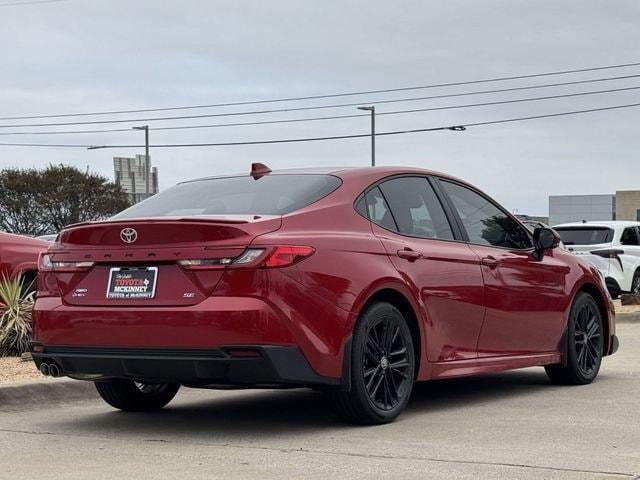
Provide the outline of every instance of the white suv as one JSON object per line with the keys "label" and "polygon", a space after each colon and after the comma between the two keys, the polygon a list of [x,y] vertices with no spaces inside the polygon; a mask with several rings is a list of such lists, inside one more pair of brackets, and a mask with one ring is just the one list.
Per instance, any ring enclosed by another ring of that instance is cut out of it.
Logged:
{"label": "white suv", "polygon": [[564,223],[553,227],[561,237],[566,249],[577,255],[595,266],[603,275],[612,298],[617,298],[620,294],[625,292],[640,293],[640,222],[620,221],[613,221],[593,222]]}

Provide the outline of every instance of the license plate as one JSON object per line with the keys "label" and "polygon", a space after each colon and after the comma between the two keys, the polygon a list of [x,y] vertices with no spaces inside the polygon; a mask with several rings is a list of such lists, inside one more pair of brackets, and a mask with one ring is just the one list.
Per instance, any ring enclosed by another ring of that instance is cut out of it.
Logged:
{"label": "license plate", "polygon": [[158,269],[157,267],[133,268],[115,267],[110,269],[108,286],[106,295],[107,299],[150,299],[154,298]]}

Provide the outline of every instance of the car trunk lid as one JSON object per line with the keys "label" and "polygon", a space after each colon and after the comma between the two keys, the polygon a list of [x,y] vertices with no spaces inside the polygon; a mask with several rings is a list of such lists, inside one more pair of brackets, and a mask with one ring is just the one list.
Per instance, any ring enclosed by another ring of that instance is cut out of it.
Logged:
{"label": "car trunk lid", "polygon": [[[177,262],[188,259],[211,259],[234,258],[240,255],[257,236],[280,229],[281,216],[246,216],[242,215],[201,218],[172,218],[111,221],[75,225],[63,231],[57,243],[47,252],[52,262],[89,262],[91,267],[82,271],[57,271],[46,274],[55,278],[56,286],[65,303],[82,306],[185,306],[197,304],[212,294],[224,271],[224,267],[199,270],[185,269]],[[114,285],[122,288],[115,292]]]}

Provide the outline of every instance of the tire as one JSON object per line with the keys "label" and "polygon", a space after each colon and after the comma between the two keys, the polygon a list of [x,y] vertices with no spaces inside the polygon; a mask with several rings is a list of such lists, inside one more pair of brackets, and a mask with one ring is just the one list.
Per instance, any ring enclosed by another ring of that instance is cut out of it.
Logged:
{"label": "tire", "polygon": [[344,420],[350,423],[369,425],[389,423],[401,413],[408,403],[413,386],[416,371],[414,349],[411,333],[404,317],[398,309],[386,302],[376,302],[365,309],[358,320],[353,333],[350,363],[350,390],[330,392],[330,399],[338,415]]}
{"label": "tire", "polygon": [[581,291],[576,297],[572,306],[567,328],[567,340],[565,344],[564,360],[563,364],[545,366],[546,373],[554,384],[574,385],[582,385],[591,383],[596,377],[599,371],[603,355],[604,333],[602,316],[595,300],[590,294]]}
{"label": "tire", "polygon": [[160,409],[167,405],[175,396],[180,388],[180,384],[148,384],[121,379],[111,379],[113,380],[99,381],[95,382],[96,389],[104,401],[113,407],[121,410],[134,412],[155,411]]}
{"label": "tire", "polygon": [[640,269],[639,269],[635,271],[631,286],[631,291],[629,291],[633,294],[640,294]]}
{"label": "tire", "polygon": [[25,296],[36,291],[36,278],[37,274],[34,272],[27,272],[22,275],[21,280],[21,296]]}

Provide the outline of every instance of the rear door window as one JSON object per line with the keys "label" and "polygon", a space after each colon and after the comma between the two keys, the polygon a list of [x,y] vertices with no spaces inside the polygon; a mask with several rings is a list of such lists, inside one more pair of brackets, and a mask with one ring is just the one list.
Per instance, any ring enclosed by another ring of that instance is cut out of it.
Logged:
{"label": "rear door window", "polygon": [[379,187],[388,203],[394,218],[399,233],[416,237],[452,240],[454,236],[444,211],[433,189],[425,177],[400,177],[380,183]]}
{"label": "rear door window", "polygon": [[397,231],[397,227],[395,221],[385,198],[379,188],[375,187],[367,192],[365,196],[366,208],[367,215],[370,220],[375,223],[382,226],[387,229]]}

